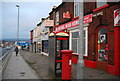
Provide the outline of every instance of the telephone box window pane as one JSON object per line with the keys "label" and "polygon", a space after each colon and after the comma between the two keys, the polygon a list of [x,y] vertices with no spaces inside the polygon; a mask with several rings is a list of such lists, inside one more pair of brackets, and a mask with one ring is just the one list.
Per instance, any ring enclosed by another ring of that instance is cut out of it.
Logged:
{"label": "telephone box window pane", "polygon": [[68,49],[68,40],[61,40],[62,46],[62,50]]}
{"label": "telephone box window pane", "polygon": [[77,46],[78,44],[77,43],[77,39],[72,39],[72,51],[73,49],[74,53],[77,53],[77,48],[78,50]]}

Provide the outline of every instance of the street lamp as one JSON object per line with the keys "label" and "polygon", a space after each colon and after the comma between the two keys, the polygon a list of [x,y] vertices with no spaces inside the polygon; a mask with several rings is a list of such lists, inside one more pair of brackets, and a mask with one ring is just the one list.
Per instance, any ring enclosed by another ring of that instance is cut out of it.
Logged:
{"label": "street lamp", "polygon": [[17,3],[16,6],[18,8],[18,12],[17,25],[17,43],[19,43],[19,7],[20,7]]}
{"label": "street lamp", "polygon": [[83,70],[85,69],[83,69],[84,65],[83,56],[83,50],[84,52],[83,47],[83,38],[84,40],[83,35],[83,25],[84,27],[83,21],[83,17],[84,19],[83,14],[84,13],[83,10],[84,12],[83,7],[84,7],[83,0],[79,1],[78,0],[79,7],[79,11],[78,9],[79,13],[79,36],[78,43],[79,41],[78,48],[79,48],[78,53],[79,54],[78,58],[77,69],[77,81],[79,81],[81,79],[82,81],[84,74]]}

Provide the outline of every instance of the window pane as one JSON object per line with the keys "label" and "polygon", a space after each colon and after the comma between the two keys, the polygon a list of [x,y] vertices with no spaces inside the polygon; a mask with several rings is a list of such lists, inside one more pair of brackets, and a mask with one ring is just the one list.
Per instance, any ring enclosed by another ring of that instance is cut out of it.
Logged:
{"label": "window pane", "polygon": [[98,60],[101,61],[107,62],[108,56],[107,58],[108,54],[107,56],[108,49],[107,38],[107,32],[106,28],[101,28],[98,33]]}
{"label": "window pane", "polygon": [[86,42],[85,30],[83,33],[83,54],[85,54],[86,44],[85,40]]}
{"label": "window pane", "polygon": [[79,36],[79,32],[76,32],[72,33],[72,38],[78,38]]}
{"label": "window pane", "polygon": [[98,8],[108,3],[106,2],[97,2],[97,8]]}
{"label": "window pane", "polygon": [[56,25],[60,24],[59,23],[59,12],[60,11],[56,12],[56,19],[55,22],[56,20]]}
{"label": "window pane", "polygon": [[77,48],[78,50],[77,46],[78,44],[77,43],[77,39],[72,39],[72,49],[74,52],[72,53],[77,53]]}
{"label": "window pane", "polygon": [[75,16],[78,16],[79,14],[79,6],[76,2],[75,7]]}

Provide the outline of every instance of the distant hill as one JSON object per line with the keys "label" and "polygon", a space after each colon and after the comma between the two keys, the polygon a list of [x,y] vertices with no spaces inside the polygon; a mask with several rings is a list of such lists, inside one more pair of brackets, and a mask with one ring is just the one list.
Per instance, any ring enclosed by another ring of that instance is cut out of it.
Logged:
{"label": "distant hill", "polygon": [[[17,39],[13,39],[15,38],[11,39],[3,39],[1,40],[10,41],[17,41]],[[19,41],[29,41],[29,39],[21,38],[20,37]]]}

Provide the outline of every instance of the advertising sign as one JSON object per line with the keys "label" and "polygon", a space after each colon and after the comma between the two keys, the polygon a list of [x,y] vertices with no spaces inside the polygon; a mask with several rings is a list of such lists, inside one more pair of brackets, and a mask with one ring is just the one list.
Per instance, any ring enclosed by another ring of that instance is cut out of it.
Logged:
{"label": "advertising sign", "polygon": [[120,26],[120,9],[118,9],[114,11],[114,26]]}
{"label": "advertising sign", "polygon": [[104,42],[106,39],[106,38],[105,34],[101,34],[103,35],[100,35],[100,42]]}
{"label": "advertising sign", "polygon": [[[77,19],[72,21],[71,21],[65,24],[57,26],[55,30],[56,32],[67,29],[67,28],[71,28],[79,25],[79,19]],[[83,20],[84,24],[92,22],[92,14],[85,16],[84,17],[84,22]]]}
{"label": "advertising sign", "polygon": [[84,16],[84,24],[92,22],[92,14]]}
{"label": "advertising sign", "polygon": [[63,13],[63,18],[70,18],[70,13]]}
{"label": "advertising sign", "polygon": [[78,19],[73,21],[72,21],[65,24],[61,25],[55,28],[57,29],[54,30],[59,31],[69,28],[74,27],[79,25],[79,20]]}
{"label": "advertising sign", "polygon": [[54,26],[54,20],[45,20],[45,26]]}

